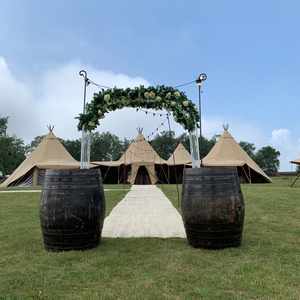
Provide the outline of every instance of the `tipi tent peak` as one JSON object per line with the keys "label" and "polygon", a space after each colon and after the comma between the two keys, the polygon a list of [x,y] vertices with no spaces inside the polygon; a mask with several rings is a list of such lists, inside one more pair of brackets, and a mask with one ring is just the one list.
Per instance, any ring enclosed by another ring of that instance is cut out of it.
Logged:
{"label": "tipi tent peak", "polygon": [[54,126],[52,125],[47,125],[47,127],[50,133],[51,131],[53,133]]}

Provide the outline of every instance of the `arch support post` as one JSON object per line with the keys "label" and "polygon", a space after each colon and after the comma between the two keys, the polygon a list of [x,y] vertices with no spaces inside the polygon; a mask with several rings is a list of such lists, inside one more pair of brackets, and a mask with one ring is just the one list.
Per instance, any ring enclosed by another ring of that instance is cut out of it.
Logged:
{"label": "arch support post", "polygon": [[201,145],[202,147],[202,120],[201,99],[201,88],[203,84],[203,82],[207,79],[207,75],[205,73],[201,73],[195,81],[198,87],[199,101],[198,105],[199,121],[199,125],[200,137],[198,136],[198,132],[197,127],[193,130],[189,132],[189,137],[190,147],[192,159],[192,167],[194,168],[198,168],[202,167],[202,159],[201,155],[202,151]]}
{"label": "arch support post", "polygon": [[[90,163],[90,154],[91,136],[89,131],[87,131],[85,127],[82,129],[81,146],[81,152],[80,169],[89,169]],[[87,72],[85,70],[81,70],[78,74],[84,78],[84,88],[83,107],[83,114],[85,114],[86,110],[86,90],[89,83],[89,80],[87,76]]]}

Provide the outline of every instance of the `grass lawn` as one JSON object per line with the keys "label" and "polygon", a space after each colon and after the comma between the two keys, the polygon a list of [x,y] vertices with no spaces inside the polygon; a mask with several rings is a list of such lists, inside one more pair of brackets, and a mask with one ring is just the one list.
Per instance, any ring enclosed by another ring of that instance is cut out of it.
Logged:
{"label": "grass lawn", "polygon": [[[41,191],[42,187],[38,186],[36,187],[10,187],[6,188],[1,187],[0,189],[0,193],[2,191],[24,191],[22,190],[28,191],[32,191],[30,190],[37,191]],[[122,189],[126,190],[130,189],[130,185],[128,184],[105,184],[104,187],[104,189]]]}
{"label": "grass lawn", "polygon": [[[23,298],[52,299],[300,299],[300,188],[289,188],[286,179],[276,179],[273,184],[255,185],[242,185],[246,208],[246,217],[243,243],[241,247],[215,251],[196,249],[189,247],[184,239],[104,239],[98,248],[82,252],[48,253],[43,249],[38,215],[39,193],[0,194],[0,297],[11,299]],[[125,190],[106,192],[107,212],[126,194]],[[177,194],[175,185],[160,185],[162,189],[177,207]]]}

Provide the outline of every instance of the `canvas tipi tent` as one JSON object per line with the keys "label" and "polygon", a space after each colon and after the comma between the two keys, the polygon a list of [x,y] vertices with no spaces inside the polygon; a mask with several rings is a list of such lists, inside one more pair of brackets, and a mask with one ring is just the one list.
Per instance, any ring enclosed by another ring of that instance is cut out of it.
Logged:
{"label": "canvas tipi tent", "polygon": [[80,164],[71,156],[58,139],[52,132],[53,128],[49,128],[49,133],[43,138],[41,142],[37,147],[19,166],[1,185],[1,187],[15,186],[19,185],[24,186],[33,186],[42,185],[45,172],[45,169],[70,169],[79,168]]}
{"label": "canvas tipi tent", "polygon": [[183,145],[182,143],[179,143],[173,153],[169,158],[167,161],[167,162],[169,166],[176,165],[187,165],[191,163],[192,161],[191,155],[186,149]]}
{"label": "canvas tipi tent", "polygon": [[168,179],[169,183],[182,183],[183,177],[183,172],[186,167],[190,167],[192,160],[190,153],[185,148],[182,143],[179,143],[176,148],[167,161],[168,165]]}
{"label": "canvas tipi tent", "polygon": [[238,172],[241,178],[242,178],[247,182],[271,182],[271,180],[264,172],[249,156],[234,139],[230,133],[229,134],[228,128],[224,128],[224,132],[220,137],[218,141],[211,150],[206,157],[204,157],[202,162],[204,166],[211,167],[218,166],[222,166],[226,167],[233,166],[238,168]]}
{"label": "canvas tipi tent", "polygon": [[166,171],[167,162],[161,158],[148,142],[145,139],[142,133],[142,129],[138,129],[138,134],[133,143],[130,144],[128,148],[118,161],[94,161],[93,164],[100,166],[102,173],[104,183],[119,183],[142,184],[156,184]]}

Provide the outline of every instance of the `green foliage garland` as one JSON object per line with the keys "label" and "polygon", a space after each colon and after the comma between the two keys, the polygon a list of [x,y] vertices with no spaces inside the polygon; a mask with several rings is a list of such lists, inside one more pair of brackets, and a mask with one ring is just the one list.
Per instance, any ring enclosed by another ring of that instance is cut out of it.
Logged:
{"label": "green foliage garland", "polygon": [[160,110],[164,109],[168,111],[172,112],[175,121],[182,125],[186,130],[191,131],[199,124],[199,116],[196,106],[188,99],[184,93],[174,88],[162,86],[151,87],[138,86],[140,87],[122,89],[118,88],[107,89],[94,94],[92,101],[86,105],[86,113],[78,115],[79,122],[78,127],[80,131],[83,128],[89,131],[94,130],[99,124],[99,120],[104,118],[104,115],[109,112],[126,107],[151,109]]}

